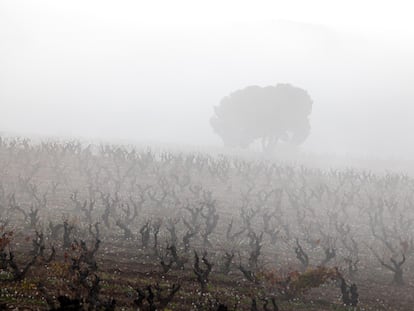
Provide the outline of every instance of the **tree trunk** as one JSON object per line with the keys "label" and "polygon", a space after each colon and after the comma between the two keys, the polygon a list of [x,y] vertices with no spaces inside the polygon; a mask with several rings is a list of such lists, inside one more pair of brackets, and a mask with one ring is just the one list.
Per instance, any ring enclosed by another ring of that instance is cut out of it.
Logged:
{"label": "tree trunk", "polygon": [[262,146],[262,151],[267,154],[271,154],[273,153],[278,142],[279,138],[275,136],[266,136],[261,139]]}

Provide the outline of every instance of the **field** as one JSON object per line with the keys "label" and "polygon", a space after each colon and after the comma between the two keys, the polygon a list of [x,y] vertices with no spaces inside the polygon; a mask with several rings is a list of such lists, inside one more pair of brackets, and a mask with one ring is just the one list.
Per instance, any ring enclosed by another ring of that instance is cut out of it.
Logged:
{"label": "field", "polygon": [[194,152],[162,151],[119,145],[83,145],[76,141],[54,141],[34,143],[22,138],[2,138],[0,146],[0,309],[19,310],[309,310],[413,310],[414,245],[413,236],[414,214],[414,179],[406,175],[393,173],[375,173],[358,169],[326,170],[299,165],[295,166],[269,160]]}

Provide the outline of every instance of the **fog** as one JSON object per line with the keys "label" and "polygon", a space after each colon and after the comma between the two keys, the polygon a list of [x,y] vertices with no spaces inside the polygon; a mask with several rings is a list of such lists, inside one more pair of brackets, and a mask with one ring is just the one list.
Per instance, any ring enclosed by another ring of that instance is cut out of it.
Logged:
{"label": "fog", "polygon": [[313,100],[310,136],[302,147],[306,152],[406,157],[414,155],[414,148],[409,134],[414,131],[413,115],[414,47],[414,22],[410,21],[410,5],[402,1],[363,1],[348,1],[344,4],[334,1],[291,1],[284,3],[265,1],[210,1],[203,3],[195,1],[72,1],[1,1],[0,6],[0,129],[3,133],[128,140],[147,142],[160,142],[219,147],[222,143],[209,124],[214,108],[223,97],[236,90],[251,85],[263,86],[290,83],[308,91]]}
{"label": "fog", "polygon": [[414,145],[410,134],[414,132],[414,21],[409,1],[261,0],[173,0],[134,1],[130,0],[0,0],[0,310],[242,310],[413,310],[414,265]]}

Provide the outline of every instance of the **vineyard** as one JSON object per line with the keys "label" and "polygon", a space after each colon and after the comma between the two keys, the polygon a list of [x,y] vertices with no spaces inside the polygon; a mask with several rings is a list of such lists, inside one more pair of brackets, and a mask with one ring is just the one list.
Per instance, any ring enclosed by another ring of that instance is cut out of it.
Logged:
{"label": "vineyard", "polygon": [[407,175],[392,173],[374,173],[357,169],[327,170],[267,160],[201,152],[155,151],[151,149],[118,145],[86,145],[76,141],[48,141],[36,143],[20,138],[0,138],[0,310],[11,310],[238,310],[413,310],[414,248],[414,179]]}

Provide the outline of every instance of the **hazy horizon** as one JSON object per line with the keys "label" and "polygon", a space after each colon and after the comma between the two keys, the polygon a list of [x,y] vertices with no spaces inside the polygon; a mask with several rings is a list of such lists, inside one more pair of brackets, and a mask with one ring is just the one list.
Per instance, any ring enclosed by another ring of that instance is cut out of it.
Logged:
{"label": "hazy horizon", "polygon": [[[312,6],[303,1],[285,4],[264,1],[259,3],[230,1],[225,6],[214,0],[209,6],[180,0],[173,5],[164,1],[143,5],[131,1],[111,2],[85,1],[57,2],[3,1],[0,6],[0,82],[1,132],[73,137],[163,142],[170,143],[221,146],[222,142],[210,127],[209,120],[213,114],[213,108],[227,94],[250,85],[264,86],[289,83],[307,90],[314,102],[311,117],[311,134],[301,148],[306,152],[406,157],[414,154],[414,148],[406,136],[414,130],[412,119],[414,94],[411,84],[414,79],[414,46],[413,23],[409,21],[409,5],[392,6],[368,0],[363,6],[353,1],[343,7],[319,0]],[[307,14],[299,12],[298,4],[306,8]]]}

